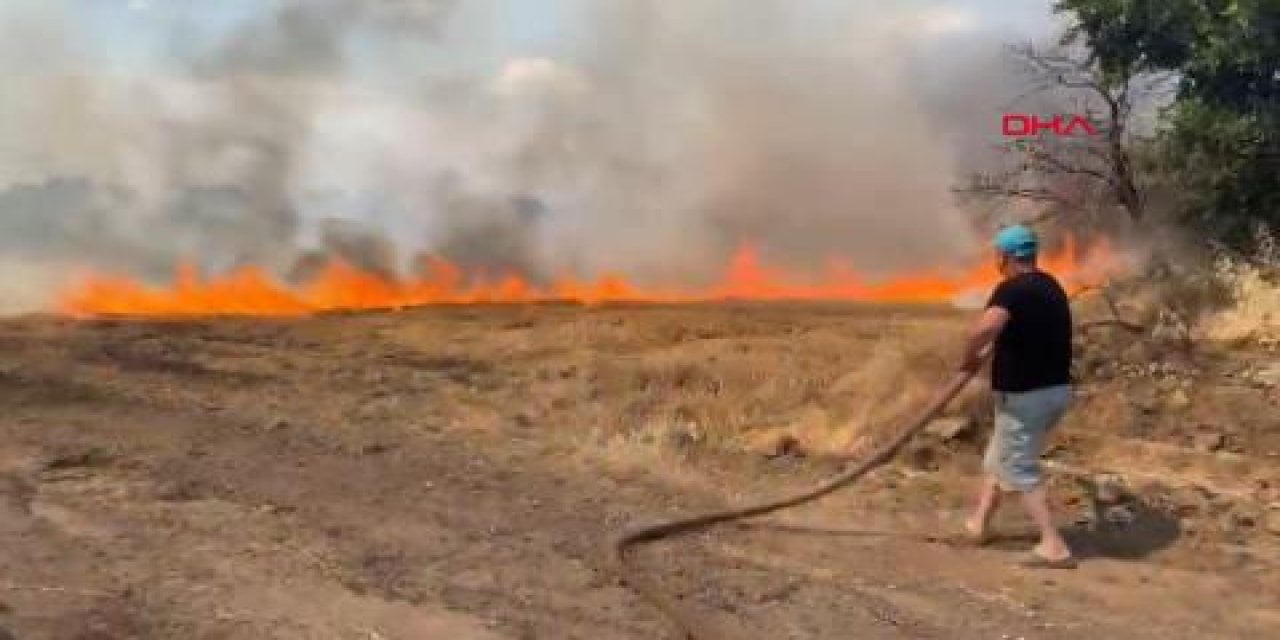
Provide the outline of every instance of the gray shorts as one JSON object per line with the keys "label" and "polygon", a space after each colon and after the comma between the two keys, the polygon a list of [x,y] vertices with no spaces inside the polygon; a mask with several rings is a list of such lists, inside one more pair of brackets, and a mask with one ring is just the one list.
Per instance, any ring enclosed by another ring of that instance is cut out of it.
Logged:
{"label": "gray shorts", "polygon": [[1037,488],[1044,482],[1040,457],[1043,451],[1047,435],[1062,418],[1071,404],[1073,391],[1071,386],[1064,385],[1020,393],[995,392],[996,407],[995,426],[984,460],[984,469],[998,480],[1005,491],[1027,492]]}

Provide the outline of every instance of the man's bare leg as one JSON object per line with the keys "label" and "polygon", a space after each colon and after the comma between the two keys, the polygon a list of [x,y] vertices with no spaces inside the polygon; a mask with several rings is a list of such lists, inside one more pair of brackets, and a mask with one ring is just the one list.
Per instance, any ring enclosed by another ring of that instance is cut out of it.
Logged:
{"label": "man's bare leg", "polygon": [[1022,494],[1022,500],[1025,510],[1040,530],[1040,541],[1036,548],[1036,552],[1048,560],[1055,561],[1071,558],[1071,551],[1053,522],[1051,511],[1048,504],[1047,489],[1042,485],[1033,490]]}
{"label": "man's bare leg", "polygon": [[994,477],[986,476],[982,482],[975,511],[965,523],[965,527],[969,535],[978,540],[985,540],[988,535],[990,522],[1000,505],[1003,494],[998,482]]}

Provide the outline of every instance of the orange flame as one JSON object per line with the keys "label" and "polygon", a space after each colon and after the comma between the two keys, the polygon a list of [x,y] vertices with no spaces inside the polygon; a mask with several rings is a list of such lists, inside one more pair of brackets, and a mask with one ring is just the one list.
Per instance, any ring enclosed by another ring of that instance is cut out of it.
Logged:
{"label": "orange flame", "polygon": [[[962,294],[988,289],[1000,279],[993,264],[979,265],[955,274],[931,271],[902,274],[877,283],[862,277],[847,261],[833,260],[819,278],[806,280],[763,263],[755,247],[746,244],[735,254],[718,283],[699,289],[651,289],[637,286],[621,275],[607,274],[585,283],[566,276],[542,289],[513,273],[496,280],[470,277],[457,266],[438,257],[427,260],[421,276],[407,280],[392,280],[361,271],[340,262],[331,262],[306,284],[293,288],[280,283],[261,268],[245,267],[205,281],[190,264],[179,267],[173,284],[166,288],[154,288],[132,279],[91,275],[62,293],[57,304],[60,311],[73,316],[129,315],[157,316],[251,315],[262,316],[295,316],[337,310],[389,309],[438,304],[525,303],[549,301],[568,301],[590,304],[616,302],[684,303],[735,300],[772,301],[843,301],[897,303],[944,303]],[[1061,250],[1045,258],[1042,266],[1075,289],[1101,279],[1093,266],[1112,264],[1111,250],[1105,240],[1092,244],[1083,254],[1070,239]]]}

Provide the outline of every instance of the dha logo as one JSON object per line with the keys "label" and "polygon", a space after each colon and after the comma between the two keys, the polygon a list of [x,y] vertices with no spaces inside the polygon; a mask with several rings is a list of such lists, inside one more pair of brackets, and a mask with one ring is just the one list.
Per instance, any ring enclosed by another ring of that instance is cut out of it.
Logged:
{"label": "dha logo", "polygon": [[1054,115],[1050,118],[1032,114],[1004,114],[1002,120],[1002,132],[1004,136],[1014,138],[1037,137],[1044,133],[1051,133],[1057,137],[1094,136],[1099,135],[1100,125],[1080,115]]}

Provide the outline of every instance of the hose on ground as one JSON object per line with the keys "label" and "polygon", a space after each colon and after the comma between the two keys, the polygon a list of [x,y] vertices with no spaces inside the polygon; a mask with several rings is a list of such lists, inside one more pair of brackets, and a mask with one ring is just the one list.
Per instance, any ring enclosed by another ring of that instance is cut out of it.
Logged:
{"label": "hose on ground", "polygon": [[613,561],[618,575],[624,584],[648,601],[667,617],[688,640],[731,640],[709,620],[688,612],[628,562],[632,550],[641,545],[709,528],[721,524],[765,515],[804,504],[828,495],[857,481],[871,471],[889,462],[902,447],[937,417],[974,377],[974,372],[959,372],[940,388],[921,412],[891,439],[869,455],[838,475],[807,491],[761,503],[697,515],[635,528],[621,534],[612,544]]}

